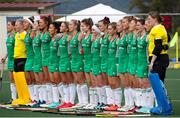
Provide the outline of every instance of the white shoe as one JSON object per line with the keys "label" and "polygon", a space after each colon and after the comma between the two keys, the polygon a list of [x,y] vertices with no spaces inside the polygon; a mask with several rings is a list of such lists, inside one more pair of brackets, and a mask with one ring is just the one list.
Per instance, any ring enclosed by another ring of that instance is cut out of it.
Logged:
{"label": "white shoe", "polygon": [[44,104],[41,104],[40,107],[48,108],[47,107],[52,103],[48,103]]}
{"label": "white shoe", "polygon": [[88,105],[83,106],[83,109],[88,109],[89,106],[90,108],[91,104],[86,104]]}
{"label": "white shoe", "polygon": [[88,104],[77,103],[79,104],[74,105],[76,106],[70,107],[74,109],[81,108],[82,108]]}
{"label": "white shoe", "polygon": [[118,111],[123,111],[124,113],[129,106],[126,105],[120,108],[118,108]]}
{"label": "white shoe", "polygon": [[126,106],[125,112],[129,111],[133,109],[134,109],[135,106],[128,106],[127,108]]}
{"label": "white shoe", "polygon": [[32,101],[31,103],[26,104],[26,106],[30,106],[31,108],[34,104],[38,104],[37,103],[36,101]]}
{"label": "white shoe", "polygon": [[91,109],[89,110],[95,109],[95,106],[97,106],[93,104],[89,104],[86,108],[87,109]]}

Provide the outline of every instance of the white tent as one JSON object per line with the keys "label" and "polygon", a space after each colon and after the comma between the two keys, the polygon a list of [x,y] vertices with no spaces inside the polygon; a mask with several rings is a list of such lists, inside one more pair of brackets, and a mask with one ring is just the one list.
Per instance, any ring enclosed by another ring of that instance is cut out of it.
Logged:
{"label": "white tent", "polygon": [[94,23],[96,23],[100,20],[104,18],[105,16],[109,17],[111,22],[115,22],[121,19],[127,14],[123,12],[118,10],[106,5],[100,3],[96,5],[85,9],[72,14],[58,19],[55,21],[70,21],[72,19],[82,20],[82,19],[91,17],[93,19]]}

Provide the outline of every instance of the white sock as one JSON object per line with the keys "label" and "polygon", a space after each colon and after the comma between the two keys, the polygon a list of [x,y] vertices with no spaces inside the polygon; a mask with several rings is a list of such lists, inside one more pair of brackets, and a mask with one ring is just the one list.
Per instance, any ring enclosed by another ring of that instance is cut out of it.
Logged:
{"label": "white sock", "polygon": [[39,100],[39,93],[40,85],[34,85],[34,100],[38,102]]}
{"label": "white sock", "polygon": [[89,94],[90,104],[93,104],[94,98],[94,88],[91,88],[90,86],[89,90]]}
{"label": "white sock", "polygon": [[28,88],[31,100],[34,101],[34,86],[32,85],[28,85]]}
{"label": "white sock", "polygon": [[16,87],[14,83],[12,83],[10,84],[11,96],[12,100],[18,99],[17,98],[17,94]]}
{"label": "white sock", "polygon": [[69,84],[70,96],[70,101],[73,105],[75,103],[76,91],[76,85],[74,84]]}
{"label": "white sock", "polygon": [[145,107],[153,108],[154,104],[154,94],[152,89],[150,88],[146,90],[146,98],[147,106]]}
{"label": "white sock", "polygon": [[122,89],[120,88],[115,88],[117,89],[113,89],[114,97],[114,101],[117,106],[121,106],[122,96]]}
{"label": "white sock", "polygon": [[102,100],[101,89],[102,88],[98,87],[95,89],[97,90],[98,100],[99,103],[102,103]]}
{"label": "white sock", "polygon": [[53,95],[52,90],[52,85],[53,84],[49,83],[47,85],[46,83],[46,88],[48,101],[50,103],[54,102],[53,101],[53,97],[52,93]]}
{"label": "white sock", "polygon": [[143,95],[143,99],[144,105],[143,103],[144,107],[148,106],[147,103],[146,99],[147,97],[147,89],[145,88],[142,95]]}
{"label": "white sock", "polygon": [[66,103],[70,102],[70,96],[69,85],[64,85],[63,89],[64,93],[64,102]]}
{"label": "white sock", "polygon": [[53,98],[53,102],[59,102],[59,95],[58,86],[54,84],[53,84],[52,88]]}
{"label": "white sock", "polygon": [[34,87],[36,85],[32,84],[33,93],[32,94],[33,102],[35,100]]}
{"label": "white sock", "polygon": [[142,91],[141,93],[142,89],[138,88],[134,90],[136,91],[135,92],[136,96],[135,94],[136,100],[135,98],[136,102],[135,100],[135,105],[139,107],[141,106],[141,101]]}
{"label": "white sock", "polygon": [[61,101],[64,101],[64,93],[63,89],[64,85],[63,83],[59,83],[58,85],[58,89],[61,97]]}
{"label": "white sock", "polygon": [[146,99],[145,89],[141,89],[141,102],[140,102],[142,107],[143,107],[147,106],[144,104],[146,104],[145,97]]}
{"label": "white sock", "polygon": [[102,102],[105,104],[107,104],[107,99],[106,90],[107,86],[103,86],[105,87],[101,87]]}
{"label": "white sock", "polygon": [[133,93],[133,89],[131,88],[128,89],[129,97],[128,95],[129,99],[129,106],[134,106]]}
{"label": "white sock", "polygon": [[125,106],[129,106],[129,97],[128,88],[124,88],[124,96],[125,102]]}
{"label": "white sock", "polygon": [[137,93],[137,88],[132,88],[131,91],[132,96],[133,100],[133,104],[136,105],[137,105],[137,95],[138,91]]}
{"label": "white sock", "polygon": [[81,89],[81,85],[79,84],[78,83],[76,87],[77,87],[78,102],[80,104],[84,103],[83,102],[82,93]]}
{"label": "white sock", "polygon": [[43,90],[41,89],[43,89],[42,85],[39,85],[38,94],[39,92],[39,101],[42,102],[43,100]]}
{"label": "white sock", "polygon": [[115,100],[114,102],[114,97],[113,90],[108,86],[106,89],[107,100],[107,104],[114,104]]}
{"label": "white sock", "polygon": [[139,98],[140,96],[139,100],[140,106],[144,106],[144,105],[146,101],[145,101],[143,96],[144,94],[144,89],[141,88],[140,90],[140,94]]}
{"label": "white sock", "polygon": [[95,86],[93,93],[94,91],[94,99],[93,104],[96,105],[97,105],[99,101],[97,92],[97,88]]}
{"label": "white sock", "polygon": [[46,85],[42,85],[42,91],[43,95],[43,99],[47,104],[48,99],[47,101],[47,92]]}
{"label": "white sock", "polygon": [[134,105],[137,105],[137,88],[132,88],[132,94],[131,92],[133,99],[133,101]]}
{"label": "white sock", "polygon": [[81,91],[83,104],[88,104],[88,88],[87,84],[83,84],[82,86],[81,84]]}

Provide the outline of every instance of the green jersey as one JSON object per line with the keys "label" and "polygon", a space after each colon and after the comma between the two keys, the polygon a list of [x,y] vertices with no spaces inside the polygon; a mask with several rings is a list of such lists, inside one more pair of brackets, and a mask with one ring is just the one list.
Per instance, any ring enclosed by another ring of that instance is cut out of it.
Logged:
{"label": "green jersey", "polygon": [[138,47],[138,62],[147,63],[147,57],[148,59],[147,54],[147,41],[146,40],[147,34],[144,35],[138,39],[138,45],[137,43]]}
{"label": "green jersey", "polygon": [[138,38],[138,60],[136,76],[140,78],[147,78],[148,74],[148,61],[147,48],[147,44],[146,40],[147,34],[143,35],[142,37]]}
{"label": "green jersey", "polygon": [[41,59],[42,58],[41,49],[41,43],[42,43],[40,38],[41,34],[42,33],[38,34],[38,35],[34,37],[33,44],[34,58],[35,59]]}
{"label": "green jersey", "polygon": [[83,72],[84,71],[83,67],[84,69],[83,64],[83,57],[80,53],[79,46],[80,42],[79,44],[78,38],[79,32],[77,33],[76,34],[70,41],[70,44],[69,42],[72,57],[71,60],[71,71],[74,72]]}
{"label": "green jersey", "polygon": [[8,35],[8,37],[6,41],[7,51],[7,57],[10,58],[14,58],[14,53],[15,39],[15,32],[12,36]]}
{"label": "green jersey", "polygon": [[33,58],[34,55],[33,50],[33,45],[32,44],[33,42],[30,36],[30,31],[26,36],[24,40],[24,41],[26,48],[26,52],[27,58]]}
{"label": "green jersey", "polygon": [[91,48],[92,40],[91,42],[92,37],[91,33],[89,36],[82,39],[82,46],[84,53],[84,72],[91,72],[92,64],[92,60],[91,59],[92,57],[91,52]]}
{"label": "green jersey", "polygon": [[136,73],[137,63],[137,58],[138,60],[137,56],[138,57],[137,51],[138,53],[137,40],[138,35],[133,35],[135,34],[129,36],[132,36],[130,37],[129,38],[129,48],[128,46],[129,50],[128,49],[129,53],[129,57],[128,60],[129,58],[128,68],[128,72],[133,75]]}
{"label": "green jersey", "polygon": [[41,40],[40,36],[41,38],[41,33],[38,34],[38,35],[34,37],[33,41],[33,45],[34,57],[34,66],[33,71],[36,72],[42,72],[42,61],[41,46],[41,42],[42,44]]}
{"label": "green jersey", "polygon": [[70,41],[70,45],[69,43],[71,52],[72,57],[76,57],[81,56],[79,48],[79,43],[78,38],[79,32],[77,33],[76,34]]}
{"label": "green jersey", "polygon": [[128,54],[127,49],[128,45],[127,40],[127,35],[124,36],[120,38],[122,39],[119,39],[117,43],[118,47],[118,66],[119,64],[118,68],[118,72],[121,73],[126,73],[127,72],[128,60]]}
{"label": "green jersey", "polygon": [[52,41],[51,39],[50,46],[50,50],[49,65],[49,71],[51,72],[55,72],[59,70],[58,67],[59,69],[59,59],[58,52],[59,42],[58,44],[59,40],[59,37],[55,37]]}
{"label": "green jersey", "polygon": [[60,54],[59,65],[59,71],[62,72],[70,72],[71,70],[70,58],[69,53],[69,42],[67,41],[68,35],[66,35],[60,39],[59,42],[59,50]]}
{"label": "green jersey", "polygon": [[133,33],[129,33],[131,34],[127,34],[127,42],[128,46],[127,49],[128,55],[130,53],[131,49],[131,42],[133,38]]}
{"label": "green jersey", "polygon": [[101,48],[100,53],[101,57],[109,55],[108,54],[108,50],[109,40],[109,36],[107,34],[103,39],[102,37],[101,44]]}
{"label": "green jersey", "polygon": [[118,40],[117,44],[118,46],[118,57],[120,58],[123,57],[121,58],[127,57],[127,45],[128,47],[127,39],[127,35],[125,35],[125,36]]}
{"label": "green jersey", "polygon": [[30,36],[30,33],[32,32],[28,32],[24,40],[24,41],[26,48],[26,52],[27,58],[25,66],[25,71],[33,71],[33,64],[34,56],[33,49],[32,40]]}
{"label": "green jersey", "polygon": [[100,38],[96,39],[94,42],[93,40],[92,47],[92,51],[91,54],[92,52],[92,57],[95,58],[100,58],[100,49],[101,45],[100,42]]}
{"label": "green jersey", "polygon": [[83,38],[82,41],[82,47],[84,51],[84,55],[91,55],[91,48],[92,40],[91,42],[92,37],[91,33],[87,38]]}
{"label": "green jersey", "polygon": [[7,50],[7,54],[8,60],[7,67],[9,71],[13,71],[14,69],[14,53],[15,39],[15,33],[11,35],[8,35],[8,37],[6,41]]}
{"label": "green jersey", "polygon": [[130,41],[129,44],[129,62],[132,63],[137,63],[137,56],[138,50],[137,43],[137,39],[138,35],[133,35],[133,36],[129,38],[132,38],[128,40]]}
{"label": "green jersey", "polygon": [[67,40],[68,36],[67,34],[66,36],[62,37],[59,41],[59,50],[60,56],[61,58],[65,57],[69,57],[69,53],[68,49],[69,45]]}
{"label": "green jersey", "polygon": [[58,55],[58,50],[59,42],[58,44],[59,40],[57,37],[55,39],[51,40],[50,45],[50,62],[53,61],[53,62],[58,60],[59,56]]}
{"label": "green jersey", "polygon": [[48,66],[49,57],[50,53],[50,45],[49,47],[51,39],[51,38],[49,33],[47,32],[41,35],[42,47],[41,46],[42,50],[42,62],[43,66]]}
{"label": "green jersey", "polygon": [[110,42],[108,48],[108,65],[107,72],[108,76],[117,76],[117,56],[116,58],[117,52],[116,54],[117,50],[117,47],[116,38],[111,41]]}
{"label": "green jersey", "polygon": [[107,34],[105,37],[101,39],[101,47],[100,51],[101,61],[101,69],[103,73],[106,73],[107,71],[108,61],[107,57],[108,59],[108,49],[109,41],[109,37]]}
{"label": "green jersey", "polygon": [[110,42],[108,48],[108,58],[116,58],[117,53],[117,49],[116,38],[111,41]]}
{"label": "green jersey", "polygon": [[91,49],[92,57],[92,73],[95,77],[96,76],[101,74],[101,65],[100,50],[100,46],[101,48],[100,42],[100,38],[96,39],[94,42],[93,40],[91,48],[92,50]]}

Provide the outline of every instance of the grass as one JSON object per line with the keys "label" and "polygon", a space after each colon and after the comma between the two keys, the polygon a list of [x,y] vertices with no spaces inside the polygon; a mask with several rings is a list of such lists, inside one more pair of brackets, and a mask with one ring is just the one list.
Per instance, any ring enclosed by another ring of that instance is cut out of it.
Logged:
{"label": "grass", "polygon": [[[180,84],[180,80],[179,75],[180,69],[168,69],[167,71],[165,83],[166,83],[166,87],[168,91],[168,93],[172,101],[174,110],[174,114],[167,117],[180,117],[180,94],[179,96],[180,90],[179,88]],[[24,111],[10,110],[0,109],[0,117],[70,117],[68,116],[64,116],[55,114],[45,113],[36,112]],[[1,91],[0,92],[0,103],[6,102],[8,101],[10,97],[9,80],[7,71],[6,71],[3,76],[3,87]]]}

